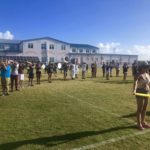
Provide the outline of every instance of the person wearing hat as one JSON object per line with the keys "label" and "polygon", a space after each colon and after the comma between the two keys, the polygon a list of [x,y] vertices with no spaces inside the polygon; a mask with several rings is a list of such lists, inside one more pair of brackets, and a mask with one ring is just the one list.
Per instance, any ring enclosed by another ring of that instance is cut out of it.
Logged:
{"label": "person wearing hat", "polygon": [[[147,65],[141,65],[139,68],[139,76],[138,76],[134,86],[133,91],[134,95],[136,93],[148,94],[150,89],[150,77],[148,73],[147,72],[148,68],[149,70],[149,66]],[[140,96],[136,96],[137,106],[137,114],[136,112],[137,120],[137,128],[141,130],[143,130],[145,128],[150,128],[150,125],[149,124],[145,122],[146,109],[147,109],[148,102],[148,98],[146,97]]]}

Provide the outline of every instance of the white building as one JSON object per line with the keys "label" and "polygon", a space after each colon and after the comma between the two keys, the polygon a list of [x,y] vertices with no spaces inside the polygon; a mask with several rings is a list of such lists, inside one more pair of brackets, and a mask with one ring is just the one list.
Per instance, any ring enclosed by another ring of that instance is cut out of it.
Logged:
{"label": "white building", "polygon": [[49,61],[54,62],[63,62],[65,57],[69,57],[71,59],[75,59],[80,63],[85,62],[90,65],[92,62],[96,62],[99,66],[103,62],[110,62],[110,61],[122,63],[126,62],[130,65],[136,60],[138,60],[138,55],[132,55],[112,54],[104,54],[100,53],[100,49],[94,46],[86,44],[75,44],[69,43],[55,39],[48,37],[42,37],[44,38],[39,38],[24,40],[0,40],[0,59],[11,57],[17,58],[30,57],[37,57],[41,61],[44,63],[48,63]]}

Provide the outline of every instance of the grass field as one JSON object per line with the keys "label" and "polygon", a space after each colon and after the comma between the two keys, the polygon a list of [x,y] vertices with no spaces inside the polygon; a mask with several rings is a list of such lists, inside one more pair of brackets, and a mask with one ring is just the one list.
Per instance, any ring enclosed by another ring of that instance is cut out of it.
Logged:
{"label": "grass field", "polygon": [[[57,78],[55,76],[52,83],[48,83],[46,74],[42,74],[42,81],[40,85],[36,85],[33,87],[26,87],[27,83],[25,81],[25,87],[19,92],[13,92],[10,96],[0,97],[0,150],[67,150],[84,150],[88,149],[93,150],[139,150],[150,149],[150,130],[146,128],[143,132],[136,129],[135,116],[136,106],[135,97],[131,94],[133,83],[131,71],[126,81],[122,81],[122,70],[120,77],[115,77],[115,73],[113,73],[114,77],[107,81],[104,77],[103,79],[99,68],[98,73],[98,77],[94,79],[90,78],[90,70],[86,79],[82,80],[80,75],[77,80],[69,80],[65,81],[61,80],[62,76],[60,73]],[[146,120],[150,122],[150,114],[149,107]]]}

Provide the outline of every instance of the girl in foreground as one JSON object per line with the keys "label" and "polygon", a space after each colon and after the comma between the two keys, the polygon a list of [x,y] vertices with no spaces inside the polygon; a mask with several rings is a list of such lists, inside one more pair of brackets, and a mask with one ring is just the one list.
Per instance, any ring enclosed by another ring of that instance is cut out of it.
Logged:
{"label": "girl in foreground", "polygon": [[[136,81],[135,80],[135,85],[133,91],[134,89],[134,94],[137,93],[148,94],[150,89],[150,77],[148,73],[147,72],[149,68],[149,66],[147,65],[143,65],[139,67],[139,75]],[[141,130],[143,130],[145,128],[150,128],[150,125],[149,124],[145,122],[146,109],[148,104],[148,97],[138,96],[136,96],[137,106],[137,128]]]}

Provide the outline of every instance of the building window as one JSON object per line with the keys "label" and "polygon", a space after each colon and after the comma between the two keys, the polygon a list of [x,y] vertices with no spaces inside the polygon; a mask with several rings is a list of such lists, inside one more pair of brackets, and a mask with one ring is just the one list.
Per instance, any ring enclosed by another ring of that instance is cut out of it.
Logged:
{"label": "building window", "polygon": [[19,50],[18,45],[11,44],[10,46],[10,50],[14,50],[15,51]]}
{"label": "building window", "polygon": [[28,48],[33,48],[33,43],[28,43]]}
{"label": "building window", "polygon": [[96,53],[96,50],[92,50],[92,53]]}
{"label": "building window", "polygon": [[83,49],[79,49],[79,52],[82,53],[83,53]]}
{"label": "building window", "polygon": [[50,44],[49,46],[49,50],[50,49],[54,50],[54,44]]}
{"label": "building window", "polygon": [[47,61],[47,57],[42,57],[42,62],[46,62]]}
{"label": "building window", "polygon": [[66,45],[61,45],[61,50],[66,50]]}
{"label": "building window", "polygon": [[54,62],[54,57],[50,57],[49,61],[50,59],[50,62]]}
{"label": "building window", "polygon": [[0,49],[4,49],[4,44],[0,44]]}
{"label": "building window", "polygon": [[10,50],[10,44],[6,44],[8,45],[5,45],[5,50]]}
{"label": "building window", "polygon": [[90,53],[90,50],[88,49],[86,49],[86,53]]}
{"label": "building window", "polygon": [[72,50],[73,53],[76,53],[76,49],[74,47]]}
{"label": "building window", "polygon": [[46,50],[46,44],[41,44],[41,49]]}

